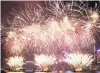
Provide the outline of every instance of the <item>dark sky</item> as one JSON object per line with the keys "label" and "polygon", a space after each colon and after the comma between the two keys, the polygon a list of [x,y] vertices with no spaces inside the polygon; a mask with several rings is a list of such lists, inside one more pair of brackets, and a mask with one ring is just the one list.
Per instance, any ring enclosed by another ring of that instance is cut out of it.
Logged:
{"label": "dark sky", "polygon": [[16,9],[19,8],[20,5],[21,7],[24,6],[24,3],[32,4],[33,7],[36,7],[36,4],[38,4],[42,6],[44,6],[44,2],[42,1],[26,1],[28,2],[24,1],[1,1],[1,7],[2,17],[3,17],[9,13],[11,10],[12,12],[12,8]]}
{"label": "dark sky", "polygon": [[[9,13],[10,12],[12,11],[12,8],[17,9],[20,5],[23,6],[25,4],[22,4],[26,2],[24,1],[23,2],[21,1],[1,1],[1,20],[5,18],[6,18],[6,17]],[[36,3],[37,3],[41,5],[41,6],[45,6],[44,3],[45,2],[36,1],[30,2],[32,1],[28,1],[27,3],[29,3],[33,4],[34,8]],[[99,6],[100,4],[100,2],[96,1],[91,1],[93,2],[87,2],[89,3],[89,7],[94,7],[96,2]],[[1,51],[2,59],[2,67],[4,62],[5,64],[4,60],[4,57],[6,57],[3,49],[1,48],[2,53]],[[100,48],[100,40],[99,42],[97,38],[97,42],[96,46],[97,44],[97,48]],[[3,46],[3,45],[2,44],[2,46]]]}
{"label": "dark sky", "polygon": [[[12,8],[16,8],[15,9],[19,7],[20,5],[23,6],[24,4],[22,3],[28,3],[33,4],[34,8],[36,4],[38,4],[42,6],[45,6],[43,1],[1,1],[1,13],[2,17],[6,16],[12,9]],[[100,6],[100,1],[90,1],[88,2],[89,6],[90,7],[94,7],[96,2],[98,6],[99,4]],[[84,2],[85,4],[85,1]]]}

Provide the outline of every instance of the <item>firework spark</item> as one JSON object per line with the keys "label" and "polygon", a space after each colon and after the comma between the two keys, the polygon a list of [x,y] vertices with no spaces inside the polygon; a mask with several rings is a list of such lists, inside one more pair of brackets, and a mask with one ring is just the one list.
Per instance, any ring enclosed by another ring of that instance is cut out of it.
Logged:
{"label": "firework spark", "polygon": [[52,65],[53,63],[54,65],[55,60],[56,60],[54,56],[48,56],[41,54],[43,55],[35,55],[35,61],[38,66],[45,68]]}
{"label": "firework spark", "polygon": [[9,67],[15,69],[13,68],[17,69],[15,68],[21,68],[23,66],[24,62],[24,58],[23,57],[15,56],[13,57],[8,58],[10,59],[6,59],[8,60],[7,65],[8,63]]}
{"label": "firework spark", "polygon": [[[30,50],[34,52],[36,54],[44,53],[45,54],[53,54],[57,55],[57,54],[61,55],[63,51],[65,51],[68,49],[78,50],[83,49],[85,50],[90,49],[90,46],[96,43],[94,34],[97,34],[97,29],[100,29],[100,23],[99,25],[100,20],[99,17],[100,17],[98,9],[95,11],[91,11],[90,13],[90,8],[89,10],[88,5],[86,5],[82,2],[81,2],[78,4],[77,2],[73,2],[72,4],[68,2],[69,3],[64,4],[64,2],[57,1],[59,2],[53,2],[52,4],[50,1],[47,7],[43,8],[41,6],[37,5],[38,7],[37,9],[30,7],[26,5],[25,9],[23,9],[23,8],[18,11],[14,10],[14,11],[11,15],[13,16],[13,20],[7,19],[7,24],[5,24],[11,26],[7,28],[10,30],[8,31],[7,32],[6,43],[7,49],[9,48],[8,52],[9,51],[14,54],[18,54],[22,52],[23,51],[28,50],[26,51]],[[79,49],[74,47],[76,47],[79,46]]]}
{"label": "firework spark", "polygon": [[65,58],[64,61],[68,63],[70,65],[75,68],[85,68],[90,65],[91,65],[94,59],[93,60],[93,55],[87,54],[78,53],[74,53],[72,54],[65,54]]}

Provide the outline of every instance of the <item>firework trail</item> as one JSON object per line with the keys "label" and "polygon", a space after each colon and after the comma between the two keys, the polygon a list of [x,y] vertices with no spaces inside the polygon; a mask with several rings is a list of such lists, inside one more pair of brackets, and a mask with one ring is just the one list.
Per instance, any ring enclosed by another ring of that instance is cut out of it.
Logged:
{"label": "firework trail", "polygon": [[[2,30],[3,31],[7,34],[7,37],[5,38],[6,42],[5,44],[7,47],[7,51],[9,51],[14,54],[18,54],[25,50],[27,50],[25,51],[31,50],[36,54],[42,54],[40,53],[49,54],[57,54],[61,55],[63,51],[65,51],[69,49],[76,50],[88,49],[92,48],[90,46],[96,43],[95,38],[95,36],[100,28],[100,23],[99,25],[100,20],[99,17],[100,12],[98,8],[94,11],[89,8],[87,3],[86,5],[82,2],[79,3],[79,4],[76,2],[71,3],[69,2],[65,4],[63,4],[65,3],[60,1],[56,1],[54,2],[48,2],[48,6],[46,3],[46,7],[42,7],[38,5],[36,6],[38,7],[37,9],[32,7],[30,4],[30,6],[26,4],[25,7],[25,9],[21,8],[17,12],[14,8],[13,11],[15,11],[11,13],[11,17],[12,15],[13,17],[10,21],[10,17],[8,18],[4,24],[5,25]],[[8,25],[9,27],[6,26]],[[78,48],[75,48],[76,47]]]}
{"label": "firework trail", "polygon": [[40,54],[42,55],[35,55],[35,59],[36,65],[37,65],[42,68],[47,68],[55,63],[56,58],[52,55],[49,55],[51,56]]}
{"label": "firework trail", "polygon": [[77,52],[78,53],[67,54],[66,52],[64,61],[68,63],[68,64],[76,69],[79,68],[85,68],[92,64],[92,63],[94,59],[93,60],[93,55],[89,54],[84,54]]}
{"label": "firework trail", "polygon": [[16,70],[18,67],[20,70],[20,67],[21,69],[24,63],[24,58],[20,56],[21,57],[17,56],[13,56],[15,57],[9,57],[9,59],[7,59],[7,64],[8,64],[10,68],[12,68]]}

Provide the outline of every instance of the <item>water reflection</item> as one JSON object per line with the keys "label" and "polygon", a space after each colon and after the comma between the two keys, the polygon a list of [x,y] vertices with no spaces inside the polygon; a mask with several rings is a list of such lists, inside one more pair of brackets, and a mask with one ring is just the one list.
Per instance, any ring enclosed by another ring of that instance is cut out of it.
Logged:
{"label": "water reflection", "polygon": [[69,70],[64,72],[67,73],[75,73]]}
{"label": "water reflection", "polygon": [[66,70],[68,71],[63,72],[65,71],[58,71],[46,72],[34,72],[37,73],[100,73],[100,71],[96,71],[86,72],[72,72],[74,71]]}
{"label": "water reflection", "polygon": [[34,72],[30,71],[24,72],[6,72],[9,73],[100,73],[100,71],[96,71],[86,72],[74,72],[69,70],[65,71],[64,71],[60,70],[62,71],[58,71],[46,72]]}
{"label": "water reflection", "polygon": [[86,72],[77,72],[67,71],[64,73],[100,73],[100,71],[96,71]]}
{"label": "water reflection", "polygon": [[59,70],[61,71],[57,71],[47,72],[34,72],[37,73],[100,73],[100,71],[96,71],[86,72],[75,72],[68,70],[64,72],[65,71]]}

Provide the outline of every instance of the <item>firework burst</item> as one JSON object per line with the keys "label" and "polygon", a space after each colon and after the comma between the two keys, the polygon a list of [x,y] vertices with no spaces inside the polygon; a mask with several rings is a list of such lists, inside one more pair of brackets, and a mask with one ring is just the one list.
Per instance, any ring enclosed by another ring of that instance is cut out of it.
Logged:
{"label": "firework burst", "polygon": [[22,68],[22,67],[24,63],[24,58],[22,57],[15,56],[13,57],[9,57],[11,58],[7,59],[8,63],[7,61],[7,65],[9,65],[9,67],[15,69],[20,68],[18,69]]}
{"label": "firework burst", "polygon": [[[21,8],[17,11],[14,9],[13,8],[14,12],[11,13],[12,19],[10,17],[8,18],[7,19],[2,30],[3,31],[5,31],[7,35],[6,40],[7,51],[9,51],[14,54],[21,54],[21,52],[26,50],[27,53],[29,49],[30,50],[36,54],[42,54],[40,53],[49,54],[62,55],[64,50],[65,52],[69,49],[76,50],[85,50],[90,49],[91,44],[92,45],[95,45],[96,41],[95,40],[95,36],[93,35],[97,34],[97,33],[100,28],[100,23],[99,25],[100,19],[100,12],[96,8],[95,11],[90,10],[87,3],[86,6],[82,0],[79,4],[76,2],[69,3],[64,4],[64,2],[60,1],[58,1],[54,2],[48,2],[48,6],[46,3],[46,7],[42,8],[41,6],[37,5],[37,9],[33,7],[30,5],[24,5],[26,6],[25,9]],[[9,26],[9,27],[7,26],[8,24]],[[78,48],[75,48],[76,47]]]}
{"label": "firework burst", "polygon": [[67,54],[66,52],[64,61],[68,63],[69,65],[77,69],[78,68],[85,68],[92,64],[92,63],[94,59],[93,60],[93,55],[88,54],[84,54],[77,52],[78,53]]}
{"label": "firework burst", "polygon": [[50,66],[54,64],[56,59],[54,56],[47,56],[42,54],[40,55],[35,55],[35,61],[38,66],[45,68]]}

